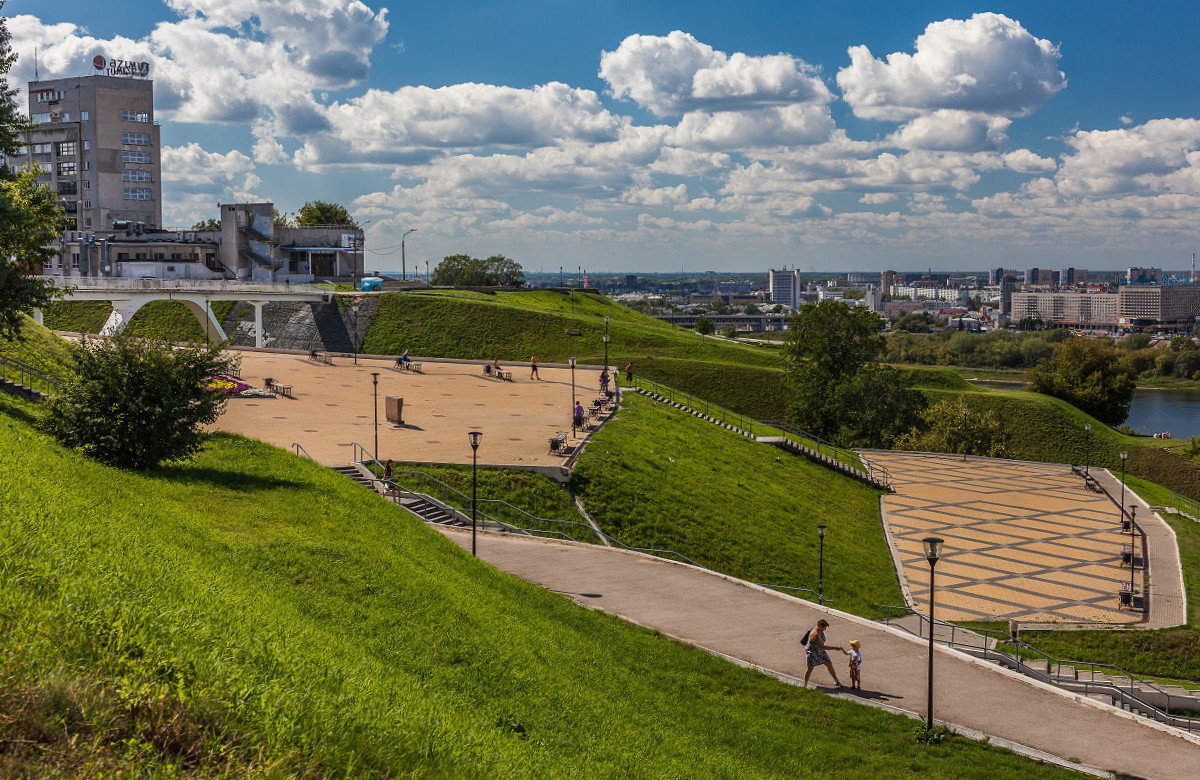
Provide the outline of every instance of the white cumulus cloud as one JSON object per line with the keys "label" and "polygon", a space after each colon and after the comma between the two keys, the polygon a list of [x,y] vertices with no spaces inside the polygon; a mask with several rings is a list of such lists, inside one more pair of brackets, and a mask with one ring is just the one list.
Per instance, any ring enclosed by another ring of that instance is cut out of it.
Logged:
{"label": "white cumulus cloud", "polygon": [[699,41],[690,34],[677,30],[665,36],[630,35],[615,50],[602,52],[599,75],[607,82],[613,97],[632,100],[659,116],[675,115],[694,110],[718,111],[811,102],[824,103],[831,99],[830,92],[812,67],[800,59],[786,54],[752,56],[741,53],[727,54]]}
{"label": "white cumulus cloud", "polygon": [[916,40],[913,53],[895,52],[880,61],[864,45],[849,47],[851,64],[837,72],[837,83],[857,116],[874,119],[908,120],[939,109],[953,109],[1011,117],[1027,115],[1066,86],[1066,77],[1058,68],[1060,53],[1055,43],[1034,37],[1019,22],[998,13],[979,13],[966,20],[949,19],[929,24]]}
{"label": "white cumulus cloud", "polygon": [[951,151],[976,151],[996,149],[1007,142],[1007,131],[1012,123],[1010,119],[954,109],[940,109],[927,115],[915,118],[901,127],[889,137],[888,144],[907,149],[944,150]]}

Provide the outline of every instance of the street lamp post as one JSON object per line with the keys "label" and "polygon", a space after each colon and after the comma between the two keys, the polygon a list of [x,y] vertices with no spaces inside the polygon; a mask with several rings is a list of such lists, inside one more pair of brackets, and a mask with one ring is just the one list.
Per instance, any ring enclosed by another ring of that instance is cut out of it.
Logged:
{"label": "street lamp post", "polygon": [[405,245],[407,236],[412,233],[417,231],[417,228],[412,228],[405,232],[402,236],[401,249],[402,247],[402,280],[406,280],[406,247]]}
{"label": "street lamp post", "polygon": [[572,435],[577,437],[577,417],[575,413],[576,403],[576,388],[575,371],[577,360],[575,357],[570,357],[569,362],[571,370],[572,399],[571,408],[572,430]]}
{"label": "street lamp post", "polygon": [[1128,451],[1120,451],[1119,456],[1121,463],[1121,490],[1120,507],[1121,511],[1120,518],[1124,523],[1125,515],[1125,487],[1126,463],[1128,456]]}
{"label": "street lamp post", "polygon": [[926,725],[928,729],[932,729],[934,725],[933,711],[934,689],[934,641],[935,625],[934,621],[935,609],[935,566],[938,561],[944,540],[936,537],[929,537],[922,540],[925,552],[930,569],[929,606],[929,632],[927,686],[927,712]]}
{"label": "street lamp post", "polygon": [[477,525],[476,518],[477,492],[477,452],[482,435],[481,431],[470,431],[468,434],[469,442],[472,449],[472,489],[471,512],[472,532],[471,551],[473,556],[477,557],[476,534]]}
{"label": "street lamp post", "polygon": [[823,604],[823,552],[824,540],[827,530],[827,526],[823,524],[819,524],[817,528],[819,540],[819,564],[818,587],[818,599],[819,603]]}
{"label": "street lamp post", "polygon": [[1092,429],[1091,423],[1085,423],[1084,427],[1085,433],[1085,477],[1090,477],[1090,452],[1091,442],[1090,433]]}
{"label": "street lamp post", "polygon": [[372,372],[372,376],[374,399],[374,458],[378,462],[379,454],[378,446],[379,442],[378,395],[379,372]]}
{"label": "street lamp post", "polygon": [[1135,549],[1136,533],[1135,521],[1136,515],[1136,504],[1130,508],[1131,517],[1129,525],[1130,537],[1130,605],[1132,610],[1134,600],[1135,564],[1136,547]]}

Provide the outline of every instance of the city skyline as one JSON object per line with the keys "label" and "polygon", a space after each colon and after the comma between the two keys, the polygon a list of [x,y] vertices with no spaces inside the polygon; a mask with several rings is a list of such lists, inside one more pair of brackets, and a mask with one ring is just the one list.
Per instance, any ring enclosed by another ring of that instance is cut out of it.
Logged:
{"label": "city skyline", "polygon": [[422,10],[374,0],[129,0],[119,16],[80,0],[62,0],[49,10],[32,0],[11,0],[5,8],[19,60],[12,77],[21,89],[37,68],[42,79],[86,74],[95,55],[149,63],[162,125],[164,222],[182,226],[216,215],[217,201],[273,200],[289,212],[310,198],[343,202],[367,226],[368,267],[397,270],[400,233],[417,226],[407,248],[410,268],[455,252],[513,255],[535,273],[582,265],[593,272],[748,270],[787,266],[823,272],[896,268],[1080,267],[1109,271],[1138,264],[1185,269],[1200,243],[1200,119],[1193,117],[1200,56],[1184,44],[1195,27],[1182,4],[1161,4],[1152,12],[1112,3],[1066,3],[1045,9],[1031,3],[932,3],[919,9],[753,3],[733,17],[726,11],[669,4],[647,9],[628,4],[573,10],[543,3],[480,7],[461,4]]}

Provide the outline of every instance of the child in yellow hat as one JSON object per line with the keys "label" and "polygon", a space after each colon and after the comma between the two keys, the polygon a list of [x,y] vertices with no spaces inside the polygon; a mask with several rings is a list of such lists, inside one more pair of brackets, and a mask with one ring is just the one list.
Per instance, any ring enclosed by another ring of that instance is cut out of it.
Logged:
{"label": "child in yellow hat", "polygon": [[862,661],[861,644],[859,640],[851,640],[848,645],[852,648],[849,654],[849,667],[851,686],[852,689],[861,689],[861,681],[860,674]]}

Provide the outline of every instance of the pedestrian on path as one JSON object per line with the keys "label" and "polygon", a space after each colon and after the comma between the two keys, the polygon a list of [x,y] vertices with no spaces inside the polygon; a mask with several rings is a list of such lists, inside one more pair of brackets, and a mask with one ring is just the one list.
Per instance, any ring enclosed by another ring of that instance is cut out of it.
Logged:
{"label": "pedestrian on path", "polygon": [[627,385],[632,386],[633,382],[633,366],[632,362],[629,362],[626,367],[625,370],[626,381]]}
{"label": "pedestrian on path", "polygon": [[807,632],[801,643],[806,646],[806,654],[807,666],[803,682],[805,688],[808,684],[809,678],[814,668],[824,665],[833,678],[837,687],[842,687],[827,650],[839,650],[846,654],[845,648],[838,646],[831,646],[826,644],[825,631],[830,624],[824,619],[820,619],[816,625]]}
{"label": "pedestrian on path", "polygon": [[538,371],[538,359],[536,355],[531,355],[530,366],[531,369],[530,380],[541,380]]}
{"label": "pedestrian on path", "polygon": [[852,640],[848,643],[852,650],[849,653],[849,667],[851,688],[861,690],[861,669],[862,661],[861,644],[859,640]]}
{"label": "pedestrian on path", "polygon": [[608,390],[608,385],[610,380],[610,376],[606,368],[602,370],[599,378],[600,392],[603,394],[607,394]]}
{"label": "pedestrian on path", "polygon": [[577,429],[582,429],[586,421],[586,414],[584,408],[581,403],[577,402],[574,407],[573,412],[574,427]]}

